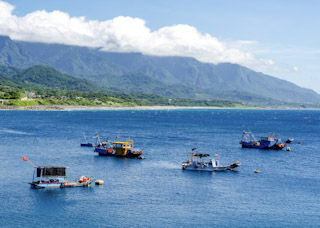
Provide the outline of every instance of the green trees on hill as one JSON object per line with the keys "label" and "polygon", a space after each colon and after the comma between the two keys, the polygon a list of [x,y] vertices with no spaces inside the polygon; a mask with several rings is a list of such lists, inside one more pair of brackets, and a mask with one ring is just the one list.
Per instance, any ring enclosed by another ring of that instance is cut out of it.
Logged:
{"label": "green trees on hill", "polygon": [[[143,94],[134,90],[132,83],[128,83],[127,91],[112,92],[107,90],[99,85],[86,80],[73,77],[59,72],[53,68],[46,66],[38,65],[29,68],[25,70],[17,69],[10,67],[0,67],[0,100],[5,100],[6,105],[26,106],[29,105],[88,105],[131,106],[152,106],[156,105],[165,106],[206,106],[229,107],[237,107],[239,104],[227,101],[214,101],[170,98],[170,89],[184,89],[183,87],[173,88],[167,88],[168,97],[151,94]],[[147,86],[151,84],[157,86],[158,81],[151,79],[144,85]],[[136,81],[135,79],[143,80],[136,74],[132,79],[138,83],[143,83],[140,81]],[[120,80],[119,83],[122,83],[126,80],[123,78],[124,81]]]}
{"label": "green trees on hill", "polygon": [[21,99],[23,97],[23,93],[19,91],[0,91],[0,99]]}

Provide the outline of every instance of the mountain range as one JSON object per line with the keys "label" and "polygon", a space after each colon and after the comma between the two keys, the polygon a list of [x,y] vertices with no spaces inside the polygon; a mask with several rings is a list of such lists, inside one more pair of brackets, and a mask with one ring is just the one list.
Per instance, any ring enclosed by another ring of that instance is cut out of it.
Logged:
{"label": "mountain range", "polygon": [[0,65],[25,69],[35,65],[46,65],[54,68],[63,73],[87,80],[114,91],[130,93],[135,92],[172,97],[211,100],[228,100],[246,103],[262,104],[267,106],[284,103],[284,102],[320,103],[320,95],[311,90],[300,87],[290,82],[246,68],[237,64],[225,63],[218,64],[204,63],[189,57],[166,57],[150,56],[139,53],[120,53],[104,52],[97,49],[56,44],[34,43],[19,41],[14,41],[5,36],[0,36]]}

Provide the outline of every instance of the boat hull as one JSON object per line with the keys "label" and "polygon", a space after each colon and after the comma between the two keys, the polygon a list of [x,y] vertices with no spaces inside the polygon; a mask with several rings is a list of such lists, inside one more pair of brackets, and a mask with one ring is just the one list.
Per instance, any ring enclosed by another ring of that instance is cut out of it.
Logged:
{"label": "boat hull", "polygon": [[142,151],[137,151],[127,150],[129,151],[125,154],[119,154],[115,153],[115,151],[110,149],[100,148],[95,148],[94,152],[96,152],[100,155],[98,156],[108,156],[119,157],[134,158],[138,158],[142,155]]}
{"label": "boat hull", "polygon": [[194,165],[186,165],[184,166],[183,164],[182,169],[184,170],[199,171],[207,171],[211,172],[215,171],[213,167],[212,166],[210,167],[192,166]]}
{"label": "boat hull", "polygon": [[30,183],[31,187],[36,189],[51,188],[61,188],[64,183]]}
{"label": "boat hull", "polygon": [[285,144],[281,144],[267,145],[259,145],[246,142],[242,142],[244,141],[240,142],[242,146],[242,148],[247,148],[264,149],[277,150],[281,150],[286,146]]}
{"label": "boat hull", "polygon": [[90,186],[90,185],[94,180],[92,179],[90,180],[82,183],[78,182],[62,183],[53,184],[49,183],[30,183],[31,187],[36,189],[53,188],[59,188],[76,187],[83,187]]}
{"label": "boat hull", "polygon": [[187,166],[183,166],[182,168],[183,170],[200,171],[216,172],[223,171],[233,170],[236,168],[232,168],[228,166],[214,167],[201,167]]}
{"label": "boat hull", "polygon": [[95,147],[95,144],[89,143],[84,143],[86,144],[81,144],[81,147]]}
{"label": "boat hull", "polygon": [[205,165],[200,165],[186,164],[186,163],[182,165],[182,169],[184,170],[199,171],[207,171],[211,172],[216,171],[216,172],[220,171],[224,171],[233,170],[238,167],[240,166],[240,162],[236,162],[230,165],[226,165],[212,166],[211,164]]}

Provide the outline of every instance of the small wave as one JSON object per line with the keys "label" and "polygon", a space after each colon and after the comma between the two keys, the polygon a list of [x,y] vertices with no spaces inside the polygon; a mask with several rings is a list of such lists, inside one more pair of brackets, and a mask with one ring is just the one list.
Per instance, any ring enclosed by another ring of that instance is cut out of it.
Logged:
{"label": "small wave", "polygon": [[0,133],[16,134],[19,135],[29,135],[29,133],[21,131],[13,130],[4,128],[0,128]]}
{"label": "small wave", "polygon": [[155,162],[149,163],[150,166],[155,167],[165,168],[170,169],[175,169],[180,168],[182,167],[178,165],[180,164],[170,162],[162,161],[158,161],[160,162]]}

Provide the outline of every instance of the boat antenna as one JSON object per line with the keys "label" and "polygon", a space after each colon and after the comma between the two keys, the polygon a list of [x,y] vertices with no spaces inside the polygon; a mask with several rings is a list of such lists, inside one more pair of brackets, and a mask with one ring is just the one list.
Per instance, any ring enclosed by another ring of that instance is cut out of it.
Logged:
{"label": "boat antenna", "polygon": [[86,145],[88,142],[87,143],[87,138],[84,132],[83,134],[85,141]]}
{"label": "boat antenna", "polygon": [[34,168],[38,167],[36,166],[25,156],[23,156],[21,155],[23,161],[29,162]]}

